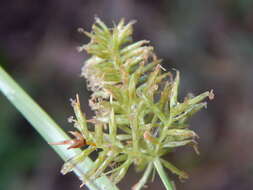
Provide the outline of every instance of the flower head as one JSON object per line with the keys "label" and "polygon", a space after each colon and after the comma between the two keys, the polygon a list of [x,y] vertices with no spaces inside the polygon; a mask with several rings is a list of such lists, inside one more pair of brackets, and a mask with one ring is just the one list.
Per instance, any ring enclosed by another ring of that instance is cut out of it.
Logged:
{"label": "flower head", "polygon": [[[76,117],[74,121],[74,125],[82,136],[85,142],[90,142],[88,146],[83,150],[82,159],[73,158],[70,162],[75,160],[76,164],[84,159],[95,150],[99,150],[93,169],[86,174],[90,179],[100,177],[104,173],[110,176],[114,183],[118,183],[125,175],[128,169],[131,164],[135,165],[136,169],[141,171],[149,166],[153,167],[152,163],[156,159],[160,159],[163,166],[183,179],[189,177],[186,173],[178,169],[162,157],[178,147],[189,145],[198,153],[196,139],[198,135],[188,127],[187,120],[195,113],[206,106],[205,98],[212,99],[214,95],[212,91],[205,92],[195,97],[187,97],[182,103],[178,99],[178,91],[180,79],[179,71],[176,71],[175,77],[161,66],[161,60],[158,59],[148,41],[144,40],[132,43],[133,22],[125,23],[123,19],[116,25],[112,29],[108,27],[97,17],[90,33],[80,30],[91,39],[89,43],[79,48],[80,52],[84,50],[91,56],[86,62],[82,70],[82,74],[87,80],[89,89],[93,91],[89,102],[91,107],[95,112],[95,116],[87,121],[80,107],[80,103],[78,98],[72,103]],[[71,171],[74,167],[65,167],[70,165],[68,161],[63,168],[63,174]]]}

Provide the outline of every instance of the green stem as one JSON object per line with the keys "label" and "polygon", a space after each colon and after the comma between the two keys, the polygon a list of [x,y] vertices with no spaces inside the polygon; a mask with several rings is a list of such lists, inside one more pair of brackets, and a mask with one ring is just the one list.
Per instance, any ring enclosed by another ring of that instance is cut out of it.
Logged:
{"label": "green stem", "polygon": [[174,190],[174,187],[170,180],[165,172],[163,167],[161,163],[159,158],[156,158],[153,162],[156,169],[166,189],[167,190]]}
{"label": "green stem", "polygon": [[[19,111],[48,143],[53,142],[57,142],[68,139],[70,138],[66,134],[50,117],[17,83],[5,72],[0,65],[0,90]],[[85,180],[85,184],[88,186],[90,190],[119,190],[116,186],[112,184],[108,178],[104,176],[93,181]],[[51,146],[63,160],[66,161],[81,153],[81,149],[73,149],[67,150],[65,146]],[[81,163],[74,169],[75,174],[81,179],[85,179],[85,174],[93,167],[93,163],[90,159],[86,159]]]}
{"label": "green stem", "polygon": [[136,185],[133,185],[135,186],[131,189],[134,190],[141,190],[141,189],[146,183],[148,179],[153,168],[153,163],[150,163],[146,169],[145,172],[142,177]]}

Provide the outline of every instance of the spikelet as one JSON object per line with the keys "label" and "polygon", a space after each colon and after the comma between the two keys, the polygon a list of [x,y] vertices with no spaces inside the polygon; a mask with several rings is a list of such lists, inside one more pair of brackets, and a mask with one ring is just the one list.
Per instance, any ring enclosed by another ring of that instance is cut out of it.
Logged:
{"label": "spikelet", "polygon": [[[89,146],[82,153],[65,164],[62,170],[64,174],[71,171],[75,166],[95,150],[99,150],[99,154],[95,161],[94,166],[86,175],[87,178],[94,179],[105,174],[109,176],[114,183],[118,183],[125,175],[130,165],[134,164],[138,171],[144,170],[155,159],[159,158],[163,166],[182,179],[189,178],[186,173],[178,169],[169,162],[161,158],[170,152],[175,148],[188,145],[193,147],[198,154],[196,138],[199,137],[195,132],[189,129],[187,124],[188,118],[198,111],[206,106],[205,98],[213,99],[214,95],[212,90],[203,93],[195,97],[187,97],[183,102],[179,102],[178,97],[178,91],[180,79],[179,71],[177,71],[174,79],[172,73],[168,72],[160,65],[161,61],[156,56],[153,51],[153,47],[149,45],[148,41],[144,40],[132,43],[133,26],[134,22],[125,23],[123,19],[116,25],[112,28],[109,28],[97,17],[90,33],[79,30],[90,38],[90,42],[86,45],[80,46],[79,51],[85,50],[91,57],[86,61],[82,70],[82,74],[86,79],[88,83],[88,88],[93,92],[90,99],[89,103],[91,107],[95,112],[95,116],[87,121],[80,107],[79,97],[72,102],[76,118],[74,125],[81,134]],[[141,185],[135,185],[133,189],[139,189],[144,185],[142,181]]]}

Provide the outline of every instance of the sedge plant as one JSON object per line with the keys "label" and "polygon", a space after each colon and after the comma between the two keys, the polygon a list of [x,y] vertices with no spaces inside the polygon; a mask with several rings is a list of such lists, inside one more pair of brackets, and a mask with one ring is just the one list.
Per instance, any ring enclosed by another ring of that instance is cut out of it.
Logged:
{"label": "sedge plant", "polygon": [[[90,106],[96,115],[92,118],[87,118],[82,111],[78,94],[72,102],[75,116],[68,119],[74,123],[75,131],[69,131],[75,137],[71,140],[58,126],[0,66],[0,90],[42,136],[66,162],[63,166],[61,171],[64,175],[72,170],[90,190],[117,190],[116,184],[124,178],[130,166],[134,165],[137,171],[143,171],[143,177],[131,189],[140,190],[146,183],[152,172],[157,171],[167,190],[174,189],[172,182],[168,178],[164,168],[184,179],[189,178],[185,171],[180,170],[169,161],[164,159],[165,155],[170,154],[175,148],[187,145],[192,147],[198,153],[196,138],[197,134],[189,128],[188,119],[195,113],[207,105],[204,99],[213,99],[214,95],[211,90],[194,97],[188,95],[181,103],[178,98],[178,91],[180,79],[179,71],[175,71],[175,77],[161,66],[161,60],[158,59],[148,41],[144,40],[132,43],[133,22],[126,23],[122,20],[111,28],[107,27],[100,19],[96,18],[91,32],[86,32],[82,29],[79,30],[90,38],[89,44],[79,47],[80,52],[85,50],[91,57],[86,61],[82,70],[82,75],[88,82],[89,89],[93,92],[89,101]],[[98,155],[94,163],[89,159],[89,155],[96,150]],[[63,147],[53,146],[57,144],[69,145],[68,150]],[[110,176],[110,182],[106,176]]]}
{"label": "sedge plant", "polygon": [[144,171],[143,176],[132,188],[134,190],[140,190],[146,183],[153,171],[157,171],[163,182],[167,190],[174,189],[173,185],[167,176],[164,169],[168,169],[172,173],[176,174],[181,179],[188,179],[187,173],[177,168],[169,161],[163,158],[166,155],[171,153],[175,148],[183,146],[192,146],[198,155],[197,143],[195,139],[199,137],[193,130],[189,129],[188,120],[191,116],[208,105],[204,100],[205,98],[213,99],[214,95],[212,91],[207,91],[196,96],[191,95],[186,97],[183,101],[179,101],[178,95],[178,91],[180,80],[180,73],[176,69],[174,77],[172,72],[166,71],[161,65],[161,60],[158,59],[148,41],[144,40],[135,42],[132,41],[133,26],[134,22],[125,23],[123,19],[117,24],[110,28],[103,23],[99,18],[96,18],[93,26],[91,32],[87,32],[80,28],[80,32],[88,36],[91,41],[87,44],[79,47],[79,51],[85,51],[91,56],[85,63],[82,69],[82,76],[87,80],[88,88],[93,92],[88,102],[95,115],[91,118],[87,118],[81,109],[79,97],[72,101],[75,116],[69,119],[77,130],[69,132],[75,137],[71,140],[52,143],[57,145],[62,144],[69,144],[69,149],[84,147],[82,152],[64,164],[61,172],[65,174],[71,171],[80,163],[89,156],[92,152],[97,151],[97,156],[93,166],[85,175],[82,180],[84,185],[87,179],[92,180],[105,175],[109,176],[112,182],[116,184],[122,180],[126,174],[130,166],[133,164],[137,171]]}

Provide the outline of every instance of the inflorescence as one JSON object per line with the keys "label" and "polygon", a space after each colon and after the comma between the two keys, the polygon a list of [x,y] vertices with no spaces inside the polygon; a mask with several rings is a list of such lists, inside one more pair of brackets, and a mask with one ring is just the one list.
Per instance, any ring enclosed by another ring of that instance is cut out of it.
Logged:
{"label": "inflorescence", "polygon": [[[213,99],[214,95],[212,91],[208,91],[194,97],[192,95],[187,97],[180,103],[178,99],[178,90],[180,78],[179,71],[175,71],[175,77],[161,66],[161,60],[159,60],[153,51],[153,47],[149,45],[149,41],[144,40],[132,43],[133,22],[126,23],[122,20],[112,28],[108,27],[97,17],[90,33],[81,29],[79,30],[90,38],[90,42],[86,45],[80,46],[79,51],[85,50],[91,57],[86,61],[82,71],[82,75],[88,82],[88,88],[93,92],[89,101],[90,106],[95,113],[93,118],[87,119],[81,110],[78,96],[72,103],[75,114],[75,119],[71,117],[71,120],[78,131],[70,132],[76,137],[70,141],[66,141],[54,144],[69,144],[71,149],[87,145],[81,154],[64,164],[61,172],[65,174],[73,170],[76,164],[80,163],[93,152],[98,150],[98,154],[93,167],[89,172],[85,174],[87,179],[94,179],[103,175],[108,175],[115,184],[119,182],[125,175],[129,167],[133,164],[139,172],[153,166],[153,161],[158,158],[163,166],[182,179],[189,178],[186,173],[178,169],[168,161],[161,157],[169,153],[179,146],[191,145],[198,154],[196,138],[199,136],[196,133],[188,128],[187,122],[190,117],[202,108],[206,107],[207,103],[202,101],[206,98]],[[140,188],[145,184],[139,185],[134,186]]]}

